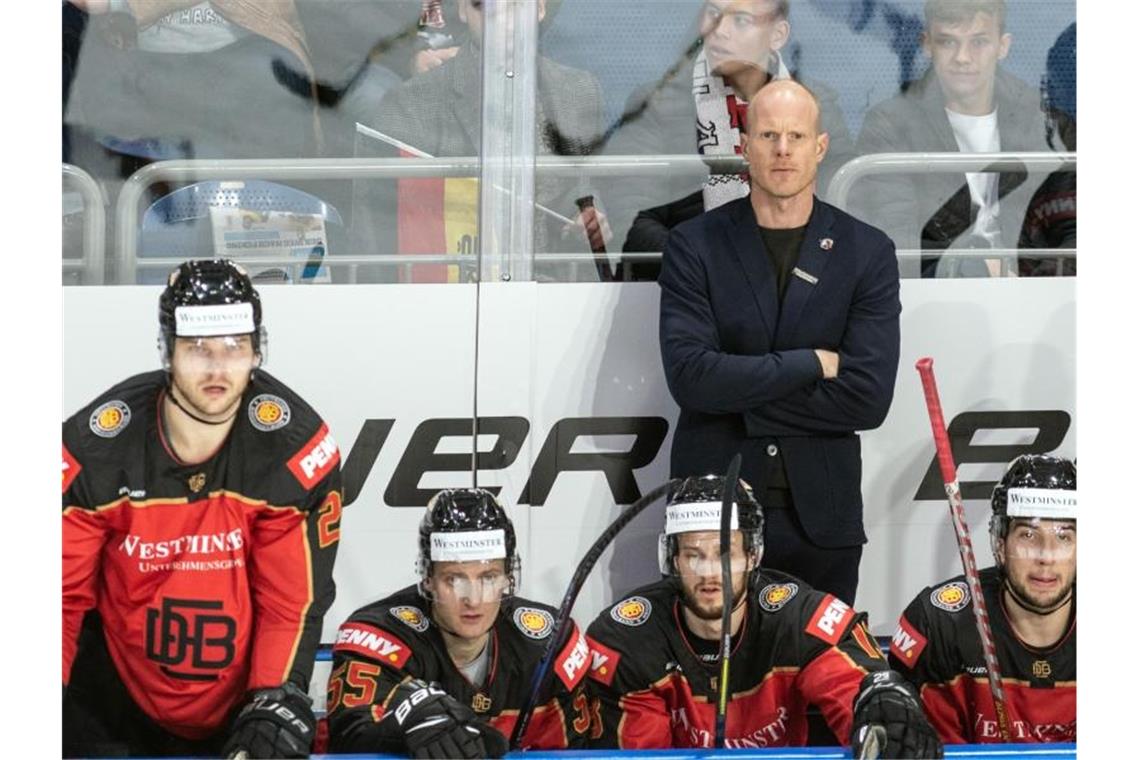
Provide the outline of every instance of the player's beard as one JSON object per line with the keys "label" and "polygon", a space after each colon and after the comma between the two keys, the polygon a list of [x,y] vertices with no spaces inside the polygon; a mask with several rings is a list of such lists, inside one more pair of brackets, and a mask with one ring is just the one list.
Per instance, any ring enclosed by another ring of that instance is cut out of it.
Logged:
{"label": "player's beard", "polygon": [[[685,606],[693,615],[702,620],[715,621],[721,620],[723,613],[723,603],[710,607],[702,608],[689,586],[682,586],[682,601]],[[747,585],[746,580],[742,580],[740,589],[734,589],[732,607],[735,612],[747,592]]]}
{"label": "player's beard", "polygon": [[1039,601],[1035,600],[1025,585],[1013,578],[1007,571],[1005,577],[1006,587],[1015,603],[1028,611],[1042,615],[1050,614],[1064,605],[1071,597],[1075,584],[1075,576],[1066,585],[1051,596]]}
{"label": "player's beard", "polygon": [[231,383],[230,394],[231,398],[220,408],[216,405],[206,406],[200,401],[195,392],[186,390],[177,373],[172,373],[170,381],[171,386],[170,391],[171,395],[175,396],[178,403],[189,407],[190,413],[201,421],[216,423],[226,421],[235,415],[243,394],[248,385],[248,381]]}

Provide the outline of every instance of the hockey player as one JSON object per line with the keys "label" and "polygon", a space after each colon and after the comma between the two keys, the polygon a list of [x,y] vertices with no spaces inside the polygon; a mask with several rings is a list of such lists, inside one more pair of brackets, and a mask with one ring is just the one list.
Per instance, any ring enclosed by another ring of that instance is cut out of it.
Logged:
{"label": "hockey player", "polygon": [[[941,757],[941,745],[908,684],[888,669],[866,626],[865,617],[831,594],[816,591],[791,575],[761,570],[763,514],[749,487],[742,480],[736,488],[732,520],[732,646],[725,746],[729,748],[796,746],[807,742],[807,705],[818,704],[830,728],[840,737],[850,737],[857,757],[875,724],[886,729],[883,757]],[[709,748],[713,746],[719,670],[722,602],[719,526],[724,477],[705,476],[683,479],[667,498],[665,531],[660,544],[661,570],[669,578],[640,588],[602,613],[589,628],[588,639],[593,652],[588,684],[592,699],[600,700],[600,724],[592,728],[595,746],[625,749],[650,748]]]}
{"label": "hockey player", "polygon": [[332,570],[339,538],[342,491],[338,450],[325,423],[305,401],[261,368],[267,347],[259,296],[245,272],[229,261],[192,260],[181,265],[171,275],[159,301],[161,370],[136,375],[111,388],[64,422],[62,491],[63,727],[65,756],[248,754],[252,757],[308,757],[315,725],[307,692],[323,618],[335,595]]}
{"label": "hockey player", "polygon": [[[1003,684],[1009,739],[1013,742],[1076,742],[1076,466],[1069,460],[1043,455],[1024,455],[1014,460],[993,492],[990,537],[997,564],[979,573]],[[889,661],[919,689],[927,713],[945,743],[989,743],[1002,741],[988,682],[981,641],[976,631],[970,593],[964,575],[921,591],[901,615],[890,649]]]}
{"label": "hockey player", "polygon": [[[337,633],[328,690],[329,740],[331,752],[404,754],[427,758],[501,757],[508,749],[507,741],[531,687],[532,678],[554,626],[554,608],[515,596],[521,570],[513,524],[493,495],[484,489],[441,490],[430,502],[419,529],[419,583],[355,611]],[[582,682],[590,662],[585,636],[575,627],[554,660],[553,694],[543,695],[522,740],[522,747],[543,750],[582,747],[590,721]]]}

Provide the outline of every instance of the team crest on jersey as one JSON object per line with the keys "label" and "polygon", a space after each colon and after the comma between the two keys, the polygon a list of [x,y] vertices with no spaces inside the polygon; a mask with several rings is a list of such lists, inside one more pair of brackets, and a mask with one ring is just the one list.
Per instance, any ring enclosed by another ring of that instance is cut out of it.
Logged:
{"label": "team crest on jersey", "polygon": [[644,623],[650,616],[652,608],[649,600],[641,596],[634,596],[620,602],[611,609],[611,616],[616,622],[630,626],[638,626]]}
{"label": "team crest on jersey", "polygon": [[116,436],[128,425],[131,418],[131,411],[128,405],[120,400],[113,400],[105,403],[96,408],[89,419],[90,428],[95,435],[105,438],[110,438]]}
{"label": "team crest on jersey", "polygon": [[957,612],[966,607],[970,600],[967,583],[956,581],[945,584],[931,593],[930,601],[935,607],[950,612]]}
{"label": "team crest on jersey", "polygon": [[284,427],[289,421],[291,417],[291,411],[285,400],[273,394],[260,394],[252,399],[248,407],[249,420],[254,427],[264,432],[268,432]]}
{"label": "team crest on jersey", "polygon": [[426,631],[429,626],[429,622],[423,613],[419,608],[412,606],[399,606],[390,608],[389,613],[396,618],[414,630],[421,633]]}
{"label": "team crest on jersey", "polygon": [[528,607],[518,607],[513,614],[513,620],[515,624],[523,634],[532,639],[542,639],[547,637],[553,629],[554,622],[553,617],[550,613],[544,610]]}
{"label": "team crest on jersey", "polygon": [[761,590],[758,599],[760,606],[768,612],[775,612],[788,603],[799,591],[798,585],[794,583],[769,584]]}

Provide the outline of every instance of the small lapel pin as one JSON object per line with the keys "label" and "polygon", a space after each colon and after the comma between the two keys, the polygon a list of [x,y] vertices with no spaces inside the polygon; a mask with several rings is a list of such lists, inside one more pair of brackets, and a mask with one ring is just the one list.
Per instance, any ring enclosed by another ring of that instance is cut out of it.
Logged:
{"label": "small lapel pin", "polygon": [[796,276],[812,285],[818,284],[818,278],[804,271],[798,267],[793,267],[792,273]]}
{"label": "small lapel pin", "polygon": [[830,238],[822,238],[819,242],[820,248],[825,251],[829,250],[833,247],[834,241]]}

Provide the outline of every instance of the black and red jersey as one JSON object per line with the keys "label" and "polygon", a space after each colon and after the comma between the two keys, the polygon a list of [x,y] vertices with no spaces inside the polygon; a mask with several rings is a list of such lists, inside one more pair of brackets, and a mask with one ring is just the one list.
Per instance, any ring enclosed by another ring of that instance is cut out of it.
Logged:
{"label": "black and red jersey", "polygon": [[[813,589],[792,576],[765,569],[749,588],[745,618],[732,641],[725,747],[729,748],[803,746],[808,736],[807,705],[817,704],[835,735],[845,738],[850,735],[853,703],[861,681],[869,671],[886,670],[886,664],[866,626],[865,617],[834,596]],[[594,729],[594,745],[621,749],[713,747],[718,690],[719,656],[700,651],[702,643],[684,631],[681,596],[674,580],[668,579],[640,588],[602,613],[587,630],[593,657],[587,690],[599,703],[600,727]]]}
{"label": "black and red jersey", "polygon": [[184,464],[172,451],[163,429],[162,405],[167,382],[164,371],[136,375],[109,390],[63,423],[63,680],[65,684],[91,663],[99,646],[85,644],[80,632],[86,612],[97,611],[105,647],[132,700],[159,726],[177,736],[195,740],[217,732],[248,690],[293,682],[307,691],[324,615],[335,595],[332,572],[339,536],[342,493],[338,449],[325,424],[310,406],[269,374],[259,369],[246,392],[230,434],[217,452],[202,464]]}
{"label": "black and red jersey", "polygon": [[[334,660],[329,682],[327,702],[330,752],[407,753],[404,737],[395,720],[384,720],[390,695],[402,681],[412,677],[436,683],[453,698],[469,706],[490,725],[509,738],[530,691],[533,677],[554,627],[554,607],[512,596],[504,600],[489,637],[489,664],[484,684],[473,685],[451,660],[438,626],[431,620],[426,601],[413,586],[357,610],[340,627],[333,650]],[[591,722],[583,682],[590,662],[586,639],[576,626],[552,665],[552,684],[540,699],[520,744],[526,749],[583,748]]]}
{"label": "black and red jersey", "polygon": [[[983,656],[983,648],[975,627],[972,597],[964,576],[959,576],[944,583],[924,589],[903,612],[893,637],[889,657],[892,666],[919,688],[926,713],[945,743],[993,743],[1002,741]],[[1034,648],[1020,640],[1010,625],[1001,591],[1004,582],[996,566],[979,573],[1002,679],[1011,742],[1076,742],[1076,631],[1075,598],[1069,628],[1057,643],[1048,648]]]}

